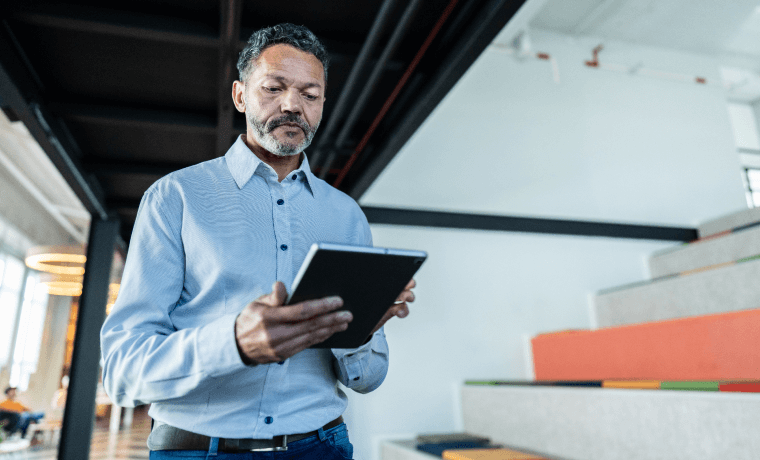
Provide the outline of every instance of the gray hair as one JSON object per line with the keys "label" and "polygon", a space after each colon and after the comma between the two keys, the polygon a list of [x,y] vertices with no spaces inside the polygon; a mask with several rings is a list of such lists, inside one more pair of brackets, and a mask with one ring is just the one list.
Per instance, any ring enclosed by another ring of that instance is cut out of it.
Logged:
{"label": "gray hair", "polygon": [[237,64],[240,81],[246,82],[252,70],[254,63],[265,49],[276,44],[286,44],[313,55],[322,63],[324,70],[324,78],[326,83],[329,60],[329,56],[324,46],[319,40],[308,28],[288,23],[284,23],[257,30],[251,35],[245,48],[241,51]]}

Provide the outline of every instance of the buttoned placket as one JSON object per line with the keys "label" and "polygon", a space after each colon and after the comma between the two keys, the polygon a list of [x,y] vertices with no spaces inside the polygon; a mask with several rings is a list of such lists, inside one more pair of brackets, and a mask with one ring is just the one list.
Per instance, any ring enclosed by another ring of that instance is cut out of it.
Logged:
{"label": "buttoned placket", "polygon": [[[276,279],[287,282],[292,275],[292,234],[291,230],[292,206],[288,206],[290,200],[297,192],[297,187],[303,186],[296,173],[292,173],[279,183],[275,173],[271,170],[266,179],[270,194],[273,226],[276,248]],[[253,438],[267,438],[278,433],[278,394],[283,391],[287,381],[287,361],[268,364],[262,392],[262,397],[258,417]]]}
{"label": "buttoned placket", "polygon": [[269,185],[273,219],[273,228],[277,247],[276,268],[276,275],[278,280],[288,281],[292,270],[292,237],[290,221],[292,207],[288,205],[289,197],[294,187],[298,183],[289,176],[278,182],[275,178],[271,178],[267,181]]}

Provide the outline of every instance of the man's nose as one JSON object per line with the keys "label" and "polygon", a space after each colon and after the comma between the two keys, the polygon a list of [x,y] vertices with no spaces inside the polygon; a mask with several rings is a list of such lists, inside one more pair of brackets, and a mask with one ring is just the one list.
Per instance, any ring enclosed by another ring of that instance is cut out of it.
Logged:
{"label": "man's nose", "polygon": [[302,114],[302,102],[300,93],[297,90],[291,89],[284,92],[281,102],[281,108],[282,112],[286,112]]}

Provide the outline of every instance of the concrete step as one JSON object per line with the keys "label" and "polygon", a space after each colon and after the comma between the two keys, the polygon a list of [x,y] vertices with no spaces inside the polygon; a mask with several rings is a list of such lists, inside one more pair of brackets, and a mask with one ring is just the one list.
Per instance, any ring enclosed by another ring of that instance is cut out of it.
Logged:
{"label": "concrete step", "polygon": [[441,458],[416,449],[416,441],[412,440],[394,440],[381,443],[381,460],[430,460],[439,459]]}
{"label": "concrete step", "polygon": [[671,277],[624,286],[599,292],[593,299],[593,306],[595,313],[596,327],[600,328],[727,312],[760,308],[760,258],[687,275]]}
{"label": "concrete step", "polygon": [[649,259],[650,278],[658,278],[717,266],[760,255],[760,224],[746,229],[730,233],[723,236],[702,240],[656,252]]}
{"label": "concrete step", "polygon": [[685,381],[717,381],[723,381],[760,379],[760,317],[760,309],[708,315],[594,330],[581,330],[541,334],[531,339],[535,379],[545,381],[658,380]]}
{"label": "concrete step", "polygon": [[760,222],[760,208],[754,208],[750,209],[745,209],[705,222],[698,226],[698,232],[699,238],[703,238],[750,225]]}
{"label": "concrete step", "polygon": [[[492,455],[484,455],[484,451],[479,449],[459,450],[444,451],[443,459],[452,458],[450,459],[462,458],[476,458],[484,460],[499,458],[499,460],[568,460],[561,457],[546,457],[542,455],[534,453],[520,452],[510,452],[504,449],[491,450]],[[426,460],[441,459],[441,456],[434,455],[421,451],[416,448],[416,441],[412,440],[392,440],[381,443],[381,460]],[[467,456],[467,452],[474,453],[472,457]],[[496,453],[496,457],[492,456]]]}
{"label": "concrete step", "polygon": [[586,388],[465,386],[461,389],[464,429],[468,432],[490,437],[493,441],[529,451],[541,452],[554,457],[577,460],[675,460],[711,459],[756,460],[760,451],[760,419],[756,415],[760,409],[760,398],[750,393],[719,393]]}

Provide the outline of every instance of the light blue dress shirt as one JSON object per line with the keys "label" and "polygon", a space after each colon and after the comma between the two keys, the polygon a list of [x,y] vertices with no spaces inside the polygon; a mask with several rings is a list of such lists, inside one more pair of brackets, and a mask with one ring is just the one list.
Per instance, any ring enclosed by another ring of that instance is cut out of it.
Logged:
{"label": "light blue dress shirt", "polygon": [[207,436],[234,438],[262,438],[312,431],[343,414],[348,400],[336,382],[363,394],[380,386],[388,369],[388,347],[382,328],[367,343],[358,349],[307,349],[282,362],[248,367],[240,360],[233,329],[237,314],[249,303],[269,291],[276,280],[284,282],[288,290],[310,246],[317,241],[367,246],[373,245],[368,221],[354,200],[311,174],[305,154],[300,168],[278,183],[276,171],[256,157],[240,137],[224,156],[172,173],[153,184],[143,195],[135,224],[118,299],[102,327],[103,381],[111,400],[124,407],[152,403],[149,414],[158,421]]}

